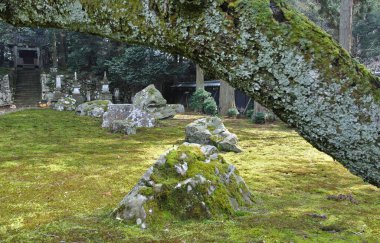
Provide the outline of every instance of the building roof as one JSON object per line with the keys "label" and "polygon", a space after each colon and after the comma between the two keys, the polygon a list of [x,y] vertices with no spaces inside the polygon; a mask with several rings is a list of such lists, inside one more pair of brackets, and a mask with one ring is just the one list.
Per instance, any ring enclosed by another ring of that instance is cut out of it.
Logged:
{"label": "building roof", "polygon": [[[181,88],[194,88],[196,87],[196,83],[194,82],[182,82],[175,84],[170,87]],[[208,80],[210,81],[205,81],[204,84],[205,87],[219,87],[220,85],[220,81],[218,80]]]}
{"label": "building roof", "polygon": [[379,77],[380,77],[380,71],[375,71],[374,74]]}

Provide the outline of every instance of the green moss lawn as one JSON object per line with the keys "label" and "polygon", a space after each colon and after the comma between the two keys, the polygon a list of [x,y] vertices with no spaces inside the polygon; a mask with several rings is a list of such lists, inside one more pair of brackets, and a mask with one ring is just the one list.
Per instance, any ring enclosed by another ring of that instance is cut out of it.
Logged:
{"label": "green moss lawn", "polygon": [[[240,213],[233,218],[202,221],[172,222],[142,230],[135,226],[128,226],[109,217],[109,213],[128,192],[149,166],[153,164],[160,154],[173,145],[182,143],[184,138],[184,128],[195,116],[184,115],[162,122],[160,127],[152,129],[140,129],[136,135],[127,136],[111,134],[100,128],[100,120],[77,116],[73,113],[48,110],[28,110],[0,116],[0,242],[123,242],[143,242],[155,240],[165,242],[203,242],[207,241],[226,242],[301,242],[305,241],[322,242],[378,242],[380,238],[380,190],[363,182],[360,178],[354,176],[330,157],[316,150],[293,131],[281,123],[262,126],[254,125],[246,120],[226,120],[226,126],[238,135],[245,152],[240,154],[229,153],[224,155],[227,161],[236,165],[254,195],[255,204],[250,212]],[[330,201],[327,196],[344,194]]]}

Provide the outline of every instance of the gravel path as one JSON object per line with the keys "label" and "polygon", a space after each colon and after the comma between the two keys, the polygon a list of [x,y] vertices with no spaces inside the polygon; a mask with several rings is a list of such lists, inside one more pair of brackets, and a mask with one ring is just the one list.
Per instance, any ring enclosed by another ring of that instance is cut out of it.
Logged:
{"label": "gravel path", "polygon": [[4,108],[0,107],[0,116],[3,115],[10,113],[11,113],[24,110],[29,109],[38,109],[35,107],[24,107],[12,109],[8,108]]}

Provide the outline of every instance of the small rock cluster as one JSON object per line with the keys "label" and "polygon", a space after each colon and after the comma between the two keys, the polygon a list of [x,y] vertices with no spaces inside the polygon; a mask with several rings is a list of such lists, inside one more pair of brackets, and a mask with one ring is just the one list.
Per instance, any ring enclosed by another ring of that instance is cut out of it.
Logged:
{"label": "small rock cluster", "polygon": [[252,196],[244,181],[240,176],[234,165],[229,164],[220,156],[217,147],[210,145],[203,145],[191,143],[185,143],[168,151],[160,157],[156,163],[151,167],[147,171],[139,181],[128,194],[120,203],[113,213],[114,217],[132,224],[136,224],[144,229],[150,224],[164,220],[171,219],[183,220],[184,219],[206,219],[217,216],[231,216],[238,210],[244,210],[248,208],[252,205]]}
{"label": "small rock cluster", "polygon": [[96,101],[92,101],[80,104],[76,109],[77,114],[78,114],[81,116],[90,116],[99,118],[104,116],[103,115],[107,110],[109,105],[113,103],[112,102],[108,100],[94,100]]}
{"label": "small rock cluster", "polygon": [[242,152],[242,149],[238,145],[238,139],[236,135],[229,132],[227,128],[223,124],[221,119],[217,117],[209,117],[201,119],[195,121],[186,126],[185,133],[186,131],[186,141],[192,143],[205,144],[214,145],[219,149],[225,151]]}
{"label": "small rock cluster", "polygon": [[54,104],[53,109],[60,111],[74,111],[76,108],[76,100],[70,96],[63,98],[61,98]]}
{"label": "small rock cluster", "polygon": [[170,118],[179,113],[184,112],[184,108],[183,105],[168,105],[167,102],[159,91],[152,84],[136,94],[133,99],[133,104],[121,104],[116,105],[112,104],[108,106],[108,110],[103,116],[102,128],[110,128],[112,132],[119,132],[127,134],[135,134],[138,127],[154,127],[156,123],[156,120]]}

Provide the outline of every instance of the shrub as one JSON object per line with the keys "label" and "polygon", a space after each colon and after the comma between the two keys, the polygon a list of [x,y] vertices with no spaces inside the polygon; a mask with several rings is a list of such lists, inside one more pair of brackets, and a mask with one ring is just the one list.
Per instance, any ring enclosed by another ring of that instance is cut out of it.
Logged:
{"label": "shrub", "polygon": [[232,108],[228,109],[227,113],[228,117],[237,117],[239,115],[239,111],[235,108]]}
{"label": "shrub", "polygon": [[211,95],[212,94],[208,92],[203,89],[198,89],[193,94],[190,99],[190,107],[196,111],[201,112],[203,112],[209,115],[216,115],[218,112],[217,104]]}
{"label": "shrub", "polygon": [[276,116],[271,112],[270,113],[266,113],[265,118],[266,122],[274,122],[276,120]]}
{"label": "shrub", "polygon": [[265,124],[265,113],[263,112],[257,112],[257,113],[253,115],[253,122],[256,124]]}
{"label": "shrub", "polygon": [[189,102],[190,108],[191,108],[196,111],[201,112],[204,110],[204,104],[205,100],[211,97],[211,93],[210,93],[203,89],[197,89],[192,95]]}
{"label": "shrub", "polygon": [[246,117],[250,118],[248,119],[252,119],[252,118],[254,111],[253,109],[249,109],[251,110],[247,110],[246,113]]}
{"label": "shrub", "polygon": [[206,99],[203,104],[203,109],[206,114],[211,115],[217,115],[218,111],[217,105],[215,101],[212,97],[210,97]]}

